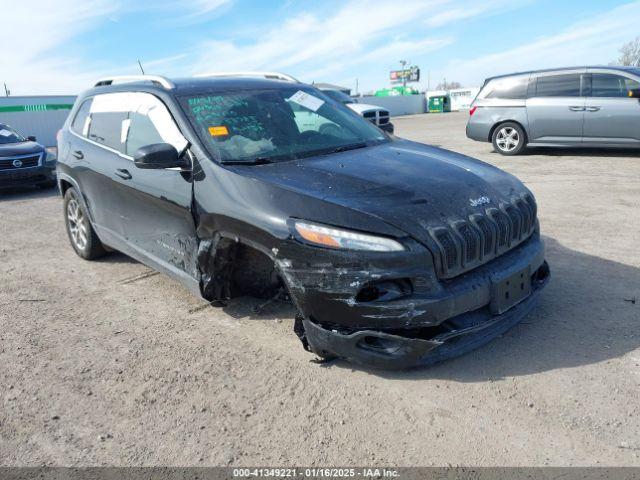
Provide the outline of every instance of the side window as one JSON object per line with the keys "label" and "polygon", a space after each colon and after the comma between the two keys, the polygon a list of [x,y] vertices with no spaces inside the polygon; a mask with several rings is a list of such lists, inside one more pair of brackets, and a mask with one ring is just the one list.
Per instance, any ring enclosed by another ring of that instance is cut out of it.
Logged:
{"label": "side window", "polygon": [[121,134],[123,121],[127,118],[127,112],[119,112],[101,111],[91,113],[91,119],[88,134],[89,139],[101,144],[124,153],[124,147]]}
{"label": "side window", "polygon": [[78,134],[86,137],[88,133],[90,118],[90,110],[93,98],[89,98],[83,102],[78,110],[74,119],[71,125],[71,130]]}
{"label": "side window", "polygon": [[509,99],[523,99],[527,97],[528,77],[510,77],[512,78],[507,78],[492,80],[485,88],[484,98]]}
{"label": "side window", "polygon": [[86,136],[91,140],[131,156],[139,147],[155,143],[170,143],[180,152],[184,150],[189,142],[182,136],[171,115],[163,103],[152,94],[139,92],[118,92],[96,95],[88,107],[89,111],[88,130]]}
{"label": "side window", "polygon": [[600,73],[594,73],[592,76],[592,97],[628,97],[630,90],[640,89],[640,82],[619,75]]}
{"label": "side window", "polygon": [[164,142],[156,127],[148,116],[137,112],[130,112],[129,118],[128,135],[126,141],[126,154],[131,156],[140,148],[147,145]]}
{"label": "side window", "polygon": [[123,125],[122,136],[125,143],[125,153],[130,156],[134,155],[135,151],[144,146],[159,143],[170,143],[181,153],[186,147],[188,142],[183,137],[166,107],[157,97],[146,93],[131,93],[128,121]]}
{"label": "side window", "polygon": [[538,77],[537,82],[536,97],[579,97],[581,94],[581,74],[566,74],[564,75],[554,75]]}

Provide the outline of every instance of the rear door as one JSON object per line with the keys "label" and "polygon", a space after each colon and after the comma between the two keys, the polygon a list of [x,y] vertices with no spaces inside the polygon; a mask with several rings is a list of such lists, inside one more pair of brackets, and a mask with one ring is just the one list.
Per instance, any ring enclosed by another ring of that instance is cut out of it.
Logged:
{"label": "rear door", "polygon": [[120,129],[127,112],[108,111],[103,108],[102,94],[85,100],[71,126],[72,140],[67,157],[72,163],[74,174],[88,207],[98,235],[102,241],[115,248],[120,248],[120,238],[122,234],[121,218],[113,213],[119,200],[113,189],[111,177],[115,175],[116,169],[127,165],[126,160],[121,157]]}
{"label": "rear door", "polygon": [[573,144],[582,142],[586,96],[586,79],[585,75],[586,69],[538,74],[532,81],[529,97],[526,102],[529,127],[530,142],[558,144]]}
{"label": "rear door", "polygon": [[640,89],[640,83],[639,79],[625,72],[615,72],[597,69],[590,69],[591,96],[586,99],[584,129],[584,142],[591,144],[613,144],[623,146],[640,146],[640,101],[636,98],[629,98],[629,90]]}

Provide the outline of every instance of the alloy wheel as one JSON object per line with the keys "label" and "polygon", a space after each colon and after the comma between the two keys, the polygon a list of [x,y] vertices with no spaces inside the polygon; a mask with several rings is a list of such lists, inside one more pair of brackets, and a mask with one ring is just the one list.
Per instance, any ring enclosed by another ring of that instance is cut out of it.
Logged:
{"label": "alloy wheel", "polygon": [[84,250],[87,244],[88,235],[85,216],[78,202],[75,198],[71,198],[67,205],[67,218],[70,235],[75,246],[80,250]]}
{"label": "alloy wheel", "polygon": [[517,148],[520,142],[520,137],[517,130],[511,127],[504,127],[499,130],[496,136],[496,143],[498,147],[503,151],[508,152],[512,151]]}

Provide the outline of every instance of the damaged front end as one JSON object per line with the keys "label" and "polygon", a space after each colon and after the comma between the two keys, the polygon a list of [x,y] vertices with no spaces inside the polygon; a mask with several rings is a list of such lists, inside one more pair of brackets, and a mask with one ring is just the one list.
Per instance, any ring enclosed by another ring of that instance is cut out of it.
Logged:
{"label": "damaged front end", "polygon": [[302,313],[296,321],[295,329],[305,348],[324,358],[340,358],[361,365],[384,369],[399,369],[431,365],[465,353],[484,344],[505,332],[522,319],[535,305],[539,295],[549,278],[549,268],[545,261],[543,244],[537,233],[517,248],[488,263],[454,279],[442,280],[437,278],[426,254],[416,244],[402,257],[396,257],[388,264],[388,256],[369,258],[365,268],[361,262],[355,269],[336,262],[332,267],[303,262],[305,266],[289,261],[280,264]]}

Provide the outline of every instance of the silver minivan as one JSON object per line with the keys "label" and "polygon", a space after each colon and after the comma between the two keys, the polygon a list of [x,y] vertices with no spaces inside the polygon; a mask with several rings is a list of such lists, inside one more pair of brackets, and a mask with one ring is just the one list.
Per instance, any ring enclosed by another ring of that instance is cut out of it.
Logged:
{"label": "silver minivan", "polygon": [[496,151],[504,155],[516,155],[528,146],[564,147],[568,146],[627,147],[640,147],[640,68],[626,67],[578,67],[521,73],[490,78],[486,80],[480,92],[472,104],[466,130],[467,137],[476,141],[492,142]]}

